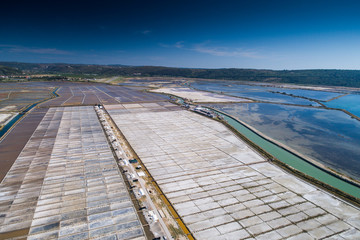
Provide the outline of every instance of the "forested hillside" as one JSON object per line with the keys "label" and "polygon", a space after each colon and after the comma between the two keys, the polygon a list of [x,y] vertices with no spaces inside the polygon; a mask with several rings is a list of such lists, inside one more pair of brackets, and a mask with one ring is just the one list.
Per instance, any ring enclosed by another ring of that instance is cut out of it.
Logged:
{"label": "forested hillside", "polygon": [[154,77],[158,76],[165,77],[174,77],[195,78],[251,81],[277,83],[290,83],[312,85],[327,85],[353,87],[360,87],[360,70],[270,70],[246,69],[229,68],[223,69],[207,69],[185,68],[160,67],[156,66],[136,66],[114,65],[96,65],[74,64],[62,64],[60,63],[54,64],[20,63],[12,62],[0,62],[0,64],[12,68],[5,68],[13,71],[17,71],[21,70],[24,74],[63,74],[67,75],[106,76],[131,76]]}

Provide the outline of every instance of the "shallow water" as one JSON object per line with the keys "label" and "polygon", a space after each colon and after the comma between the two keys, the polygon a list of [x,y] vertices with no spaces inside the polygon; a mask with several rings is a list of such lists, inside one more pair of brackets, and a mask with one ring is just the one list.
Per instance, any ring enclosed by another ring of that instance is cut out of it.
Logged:
{"label": "shallow water", "polygon": [[[211,91],[219,93],[223,93],[234,96],[240,97],[244,97],[249,98],[255,100],[271,102],[278,103],[282,103],[302,105],[309,106],[309,105],[316,106],[318,103],[304,99],[281,94],[276,92],[285,92],[289,94],[300,95],[298,96],[307,95],[314,95],[313,91],[307,90],[300,91],[292,89],[259,86],[247,85],[239,84],[234,82],[206,81],[199,81],[191,84],[192,87],[199,90]],[[319,95],[319,99],[329,98],[334,94],[332,93],[328,94],[322,91]],[[334,95],[337,96],[338,94]]]}
{"label": "shallow water", "polygon": [[360,122],[352,118],[348,115],[340,111],[292,106],[262,103],[243,103],[241,104],[213,104],[209,105],[241,120],[258,130],[269,137],[286,145],[298,152],[315,160],[325,165],[330,168],[354,178],[360,181],[360,131],[354,131],[354,129],[360,129]]}
{"label": "shallow water", "polygon": [[326,106],[334,108],[339,108],[344,109],[359,117],[360,117],[360,95],[358,94],[351,94],[346,96],[345,96],[325,103]]}
{"label": "shallow water", "polygon": [[225,120],[238,131],[244,135],[253,142],[259,146],[267,152],[281,161],[304,173],[332,186],[355,197],[360,198],[360,191],[358,187],[352,184],[342,180],[332,175],[327,173],[303,160],[291,153],[264,139],[237,121],[223,114],[224,120]]}
{"label": "shallow water", "polygon": [[300,96],[321,101],[326,101],[343,94],[331,92],[322,91],[312,90],[297,89],[293,89],[279,88],[278,92],[283,92],[287,94],[292,94],[296,96]]}

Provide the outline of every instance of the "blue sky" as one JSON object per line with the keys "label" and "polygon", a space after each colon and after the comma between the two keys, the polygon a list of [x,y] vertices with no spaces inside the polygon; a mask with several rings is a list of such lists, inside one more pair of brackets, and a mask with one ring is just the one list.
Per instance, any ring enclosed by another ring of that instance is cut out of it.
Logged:
{"label": "blue sky", "polygon": [[309,0],[297,1],[256,1],[215,1],[211,0],[203,1],[137,1],[70,1],[35,1],[6,1],[1,8],[0,21],[0,61],[41,62],[55,62],[97,64],[153,65],[181,67],[210,68],[306,69],[360,69],[360,1],[337,1],[331,0],[323,1]]}

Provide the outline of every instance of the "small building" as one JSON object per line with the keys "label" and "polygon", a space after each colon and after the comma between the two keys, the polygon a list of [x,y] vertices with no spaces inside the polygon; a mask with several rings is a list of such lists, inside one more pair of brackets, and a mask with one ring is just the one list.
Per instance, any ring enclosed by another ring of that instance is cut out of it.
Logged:
{"label": "small building", "polygon": [[148,214],[149,212],[149,216],[152,220],[153,219],[154,222],[158,221],[158,218],[154,211],[149,211]]}
{"label": "small building", "polygon": [[141,188],[140,187],[139,192],[140,196],[144,196],[145,194],[144,190]]}
{"label": "small building", "polygon": [[145,173],[142,171],[140,171],[136,173],[139,175],[137,176],[141,177],[145,176]]}
{"label": "small building", "polygon": [[128,161],[133,164],[135,163],[138,163],[137,159],[132,159]]}

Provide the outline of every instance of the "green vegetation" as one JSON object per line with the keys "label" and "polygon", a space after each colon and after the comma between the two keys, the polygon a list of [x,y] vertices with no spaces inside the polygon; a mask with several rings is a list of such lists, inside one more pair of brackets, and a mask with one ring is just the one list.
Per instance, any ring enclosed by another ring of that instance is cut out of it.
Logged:
{"label": "green vegetation", "polygon": [[180,68],[144,66],[102,65],[66,64],[39,64],[27,63],[5,62],[0,62],[1,65],[21,70],[25,74],[54,74],[69,77],[86,79],[90,79],[115,76],[123,76],[132,77],[136,76],[147,77],[179,77],[190,78],[217,79],[247,81],[265,82],[272,83],[289,83],[307,85],[326,85],[335,86],[360,87],[360,70],[283,70],[279,71],[271,70],[241,69],[230,68],[228,69],[206,69]]}
{"label": "green vegetation", "polygon": [[176,239],[181,236],[185,236],[185,235],[181,229],[179,228],[177,228],[172,225],[168,225],[170,233],[171,233],[172,237]]}
{"label": "green vegetation", "polygon": [[22,74],[22,71],[15,68],[5,66],[1,66],[0,64],[0,76],[6,76],[17,75]]}

